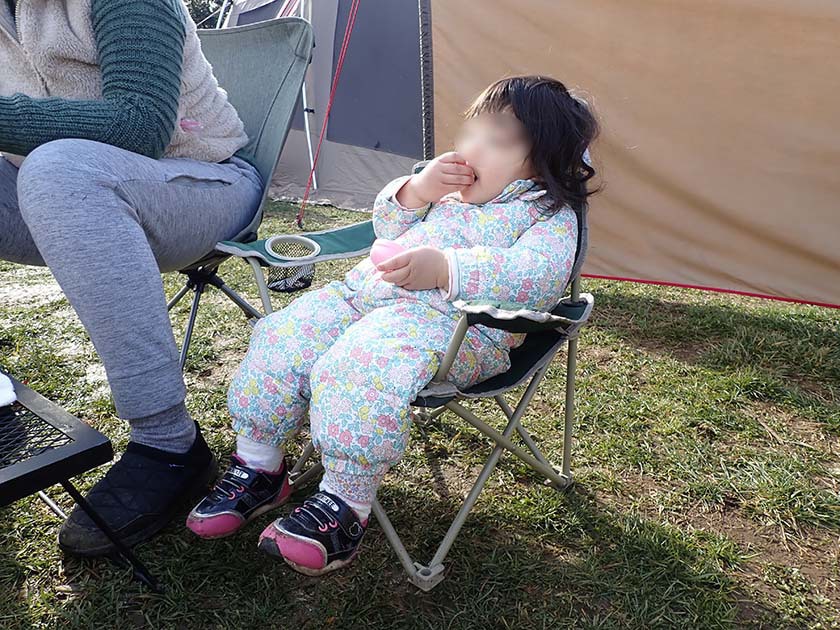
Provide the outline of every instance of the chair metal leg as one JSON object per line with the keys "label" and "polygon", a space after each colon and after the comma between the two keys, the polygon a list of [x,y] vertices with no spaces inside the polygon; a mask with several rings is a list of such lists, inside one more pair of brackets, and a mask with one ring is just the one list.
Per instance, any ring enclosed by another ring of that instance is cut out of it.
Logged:
{"label": "chair metal leg", "polygon": [[413,408],[410,411],[411,417],[414,424],[425,435],[424,427],[429,424],[434,420],[447,411],[445,407],[442,406],[431,410],[424,408],[417,409]]}
{"label": "chair metal leg", "polygon": [[439,564],[435,566],[426,567],[412,560],[386,513],[376,498],[372,505],[372,511],[391,546],[408,576],[410,582],[426,593],[443,580],[443,565]]}
{"label": "chair metal leg", "polygon": [[204,282],[197,282],[194,287],[194,295],[191,308],[184,339],[181,350],[179,362],[180,369],[183,371],[184,369],[194,327],[198,312],[200,300],[205,286]]}
{"label": "chair metal leg", "polygon": [[167,311],[171,311],[180,301],[188,292],[190,289],[189,284],[185,284],[173,297],[167,304]]}
{"label": "chair metal leg", "polygon": [[540,450],[527,430],[520,425],[517,425],[516,430],[522,440],[537,460],[548,466],[553,466]]}
{"label": "chair metal leg", "polygon": [[262,318],[263,314],[255,308],[242,297],[219,278],[221,284],[215,285],[220,290],[248,316],[258,319]]}
{"label": "chair metal leg", "polygon": [[307,461],[312,457],[315,452],[314,446],[311,439],[306,446],[290,472],[288,477],[290,486],[295,487],[295,486],[302,487],[306,485],[311,479],[323,472],[323,467],[320,462],[316,462],[304,471],[302,470]]}
{"label": "chair metal leg", "polygon": [[[381,505],[375,500],[372,510],[391,545],[408,575],[409,581],[427,593],[444,579],[444,561],[481,493],[506,447],[497,444],[492,451],[470,491],[428,565],[423,565],[412,560]],[[530,396],[524,396],[515,413],[511,410],[508,423],[501,435],[508,439],[520,426],[520,419],[530,400]]]}
{"label": "chair metal leg", "polygon": [[[409,580],[423,590],[430,590],[443,579],[443,562],[476,502],[505,449],[510,450],[521,459],[553,480],[558,474],[539,454],[540,460],[533,459],[510,441],[511,435],[521,427],[520,421],[538,387],[547,368],[543,368],[537,372],[517,405],[516,410],[512,410],[502,398],[500,405],[509,420],[503,432],[500,434],[479,420],[469,410],[454,402],[447,403],[446,407],[459,415],[497,443],[486,462],[429,564],[425,566],[414,563],[417,573],[409,572]],[[477,421],[472,423],[470,416]],[[533,444],[534,449],[539,452]]]}
{"label": "chair metal leg", "polygon": [[164,592],[154,577],[143,564],[121,540],[111,528],[99,515],[68,479],[60,483],[68,493],[115,546],[122,557],[129,563],[133,570],[133,574],[135,578],[156,593]]}
{"label": "chair metal leg", "polygon": [[[446,534],[444,539],[435,554],[430,564],[431,568],[441,563],[449,551],[454,541],[485,485],[490,475],[495,468],[504,450],[502,446],[496,445],[484,465],[477,479]],[[502,435],[509,438],[519,421],[511,419],[506,427]]]}
{"label": "chair metal leg", "polygon": [[304,448],[301,454],[289,474],[290,479],[298,477],[301,473],[301,471],[306,462],[311,458],[315,451],[314,445],[311,440],[310,440]]}
{"label": "chair metal leg", "polygon": [[[474,413],[457,402],[451,401],[446,404],[446,407],[456,413],[475,428],[515,455],[530,467],[544,475],[559,487],[565,487],[569,485],[570,481],[551,467],[533,457],[511,441],[508,436],[503,435],[479,419]],[[514,413],[514,417],[518,423],[531,401],[548,367],[544,366],[537,371],[525,391]]]}
{"label": "chair metal leg", "polygon": [[63,520],[67,520],[68,516],[45,492],[39,490],[38,494],[39,498],[43,501],[54,514]]}
{"label": "chair metal leg", "polygon": [[170,312],[191,289],[194,293],[191,310],[180,354],[179,363],[182,372],[185,366],[194,327],[199,307],[201,296],[207,287],[212,286],[218,289],[236,305],[240,308],[251,321],[261,318],[263,314],[240,295],[226,284],[222,278],[217,274],[217,270],[213,268],[208,270],[201,269],[182,272],[188,277],[187,282],[168,303],[167,308]]}
{"label": "chair metal leg", "polygon": [[251,266],[264,308],[265,315],[270,315],[273,311],[273,309],[267,285],[265,281],[265,276],[259,263],[254,257],[249,257],[247,260]]}
{"label": "chair metal leg", "polygon": [[314,478],[323,473],[323,467],[319,462],[311,466],[305,471],[301,473],[294,479],[290,477],[289,481],[289,485],[293,487],[303,487]]}
{"label": "chair metal leg", "polygon": [[576,365],[578,341],[577,337],[570,339],[568,346],[568,354],[567,361],[565,403],[564,434],[562,462],[562,475],[571,482],[573,478],[571,471],[571,463],[570,459],[571,453],[574,422],[574,408]]}
{"label": "chair metal leg", "polygon": [[[551,464],[540,450],[528,432],[520,423],[517,423],[516,430],[520,437],[532,453],[534,457],[546,465],[551,466]],[[502,395],[497,395],[494,398],[509,420],[513,416],[513,411],[505,400]]]}
{"label": "chair metal leg", "polygon": [[544,464],[527,453],[508,438],[483,422],[469,410],[454,402],[449,402],[448,406],[471,425],[516,456],[526,464],[560,486],[567,486],[569,481],[551,467]]}
{"label": "chair metal leg", "polygon": [[[570,339],[568,343],[567,356],[566,384],[564,430],[564,437],[562,471],[563,475],[572,483],[571,463],[570,459],[571,453],[574,422],[574,402],[578,341],[577,331]],[[571,282],[571,298],[574,302],[580,299],[580,276],[578,275]]]}
{"label": "chair metal leg", "polygon": [[[425,567],[412,560],[378,500],[374,499],[372,506],[372,513],[382,528],[390,544],[397,555],[411,582],[424,591],[428,591],[443,579],[443,565],[439,563],[437,567]],[[310,440],[298,459],[289,474],[289,483],[292,487],[305,485],[311,478],[323,471],[323,467],[320,462],[313,464],[304,471],[303,469],[306,463],[316,452],[313,444]]]}

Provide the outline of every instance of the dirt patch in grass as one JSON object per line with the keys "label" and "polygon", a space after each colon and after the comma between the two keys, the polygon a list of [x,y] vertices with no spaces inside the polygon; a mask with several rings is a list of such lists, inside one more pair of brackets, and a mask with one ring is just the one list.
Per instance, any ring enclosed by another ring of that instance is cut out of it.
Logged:
{"label": "dirt patch in grass", "polygon": [[0,286],[0,302],[7,306],[18,305],[24,305],[30,307],[34,307],[39,306],[62,299],[64,295],[60,288],[55,282],[43,283],[33,283],[29,284],[4,281]]}
{"label": "dirt patch in grass", "polygon": [[[725,501],[718,509],[702,509],[699,505],[665,512],[654,502],[643,499],[668,490],[665,486],[650,477],[631,473],[623,475],[620,494],[602,495],[601,500],[616,505],[632,505],[648,518],[655,521],[665,521],[684,530],[697,530],[722,536],[736,544],[743,558],[733,575],[745,590],[761,595],[758,599],[765,599],[774,605],[779,598],[780,584],[768,581],[768,567],[783,567],[795,573],[801,573],[810,583],[816,600],[824,598],[835,608],[840,609],[840,536],[835,532],[813,527],[802,527],[798,536],[785,535],[782,528],[762,525],[749,518],[733,503]],[[760,618],[765,611],[761,606],[746,598],[744,611],[739,609],[739,617],[745,621]],[[780,589],[784,595],[785,588],[783,584]]]}

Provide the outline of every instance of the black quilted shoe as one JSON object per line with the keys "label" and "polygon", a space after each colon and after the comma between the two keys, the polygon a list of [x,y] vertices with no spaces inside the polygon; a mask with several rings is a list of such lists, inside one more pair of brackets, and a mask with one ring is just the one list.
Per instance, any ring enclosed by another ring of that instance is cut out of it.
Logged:
{"label": "black quilted shoe", "polygon": [[[91,489],[86,498],[93,508],[128,547],[150,539],[168,524],[185,504],[193,501],[207,490],[217,473],[216,461],[197,426],[195,442],[187,453],[175,454],[132,442],[128,444],[125,452],[100,481]],[[59,531],[58,539],[60,548],[67,553],[84,556],[99,556],[114,553],[117,549],[80,507],[76,506]]]}
{"label": "black quilted shoe", "polygon": [[351,562],[358,552],[368,521],[361,522],[354,511],[341,499],[334,494],[319,491],[304,501],[302,505],[294,509],[288,517],[276,520],[262,532],[258,546],[261,550],[273,556],[281,558],[295,570],[310,576],[318,576],[343,567]]}

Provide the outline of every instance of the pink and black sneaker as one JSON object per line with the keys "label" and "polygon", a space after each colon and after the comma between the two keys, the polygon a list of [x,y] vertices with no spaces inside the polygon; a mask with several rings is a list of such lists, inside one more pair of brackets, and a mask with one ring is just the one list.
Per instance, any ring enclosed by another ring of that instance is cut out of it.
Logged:
{"label": "pink and black sneaker", "polygon": [[266,512],[279,507],[287,501],[292,491],[287,479],[287,467],[284,461],[279,472],[271,473],[246,466],[237,455],[233,454],[231,458],[231,464],[207,496],[190,512],[186,522],[186,527],[202,538],[209,539],[225,537],[233,534],[255,518]]}
{"label": "pink and black sneaker", "polygon": [[368,521],[361,522],[353,509],[337,496],[320,490],[305,500],[302,505],[294,509],[288,517],[279,519],[267,527],[261,535],[258,546],[263,551],[275,557],[281,558],[295,570],[308,576],[318,576],[343,567],[350,563],[358,552]]}

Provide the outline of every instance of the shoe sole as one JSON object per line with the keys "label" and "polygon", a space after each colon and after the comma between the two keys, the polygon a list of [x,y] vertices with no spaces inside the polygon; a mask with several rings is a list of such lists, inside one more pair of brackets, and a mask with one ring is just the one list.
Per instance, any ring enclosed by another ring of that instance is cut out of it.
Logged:
{"label": "shoe sole", "polygon": [[[182,510],[185,505],[190,505],[200,493],[207,490],[218,474],[218,463],[214,456],[211,463],[204,472],[200,482],[188,492],[188,496],[181,501],[174,502],[172,508],[163,514],[147,528],[124,538],[117,536],[124,545],[130,548],[140,543],[151,539],[173,521],[176,515]],[[80,557],[99,557],[118,553],[117,547],[112,543],[98,547],[81,550],[73,549],[59,543],[58,547],[65,553]]]}
{"label": "shoe sole", "polygon": [[[350,564],[356,557],[360,550],[359,546],[347,560],[335,560],[319,569],[315,569],[297,564],[283,556],[275,540],[267,536],[261,538],[258,544],[258,549],[270,556],[282,560],[294,570],[302,574],[312,577],[319,577],[331,572],[342,568]],[[283,536],[283,534],[278,535]]]}
{"label": "shoe sole", "polygon": [[187,529],[202,540],[216,540],[229,537],[237,533],[244,528],[254,520],[266,513],[277,508],[281,507],[289,501],[292,493],[290,491],[288,495],[278,502],[267,504],[256,509],[248,518],[243,520],[238,527],[222,534],[212,535],[200,535],[189,527],[190,517],[187,518]]}

